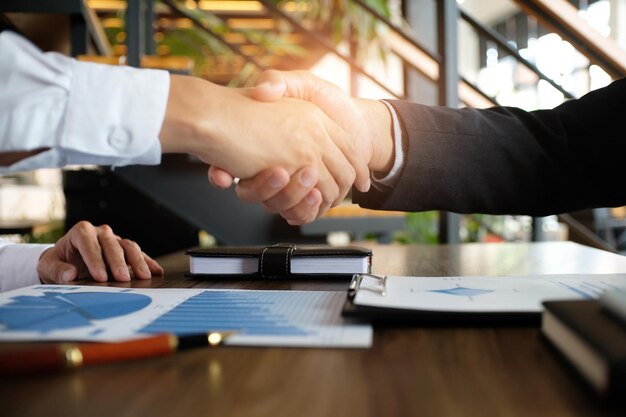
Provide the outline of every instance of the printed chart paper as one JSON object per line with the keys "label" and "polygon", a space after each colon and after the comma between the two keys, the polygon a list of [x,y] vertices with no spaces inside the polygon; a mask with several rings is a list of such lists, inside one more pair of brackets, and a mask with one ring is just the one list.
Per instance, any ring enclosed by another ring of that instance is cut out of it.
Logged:
{"label": "printed chart paper", "polygon": [[342,318],[340,312],[346,297],[346,292],[328,291],[270,291],[171,289],[124,289],[108,287],[37,285],[0,294],[0,341],[34,341],[53,340],[76,341],[116,341],[165,332],[181,335],[230,330],[239,332],[225,342],[229,345],[315,347],[370,347],[372,343],[372,326],[365,324],[358,324]]}
{"label": "printed chart paper", "polygon": [[387,296],[381,296],[381,281],[365,276],[353,301],[355,305],[443,312],[470,312],[475,313],[496,312],[500,313],[515,312],[542,312],[542,301],[574,299],[589,299],[598,298],[605,290],[626,287],[626,274],[600,274],[596,275],[558,275],[512,276],[417,277],[399,276],[389,276],[386,283]]}

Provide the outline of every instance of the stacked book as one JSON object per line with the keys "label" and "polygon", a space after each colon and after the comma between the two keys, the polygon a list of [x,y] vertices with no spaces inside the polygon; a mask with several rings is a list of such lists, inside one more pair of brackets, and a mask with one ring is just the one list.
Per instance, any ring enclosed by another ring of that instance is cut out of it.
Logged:
{"label": "stacked book", "polygon": [[542,319],[541,332],[600,396],[611,401],[623,402],[626,398],[626,290],[607,291],[599,300],[553,301],[544,303],[545,308]]}

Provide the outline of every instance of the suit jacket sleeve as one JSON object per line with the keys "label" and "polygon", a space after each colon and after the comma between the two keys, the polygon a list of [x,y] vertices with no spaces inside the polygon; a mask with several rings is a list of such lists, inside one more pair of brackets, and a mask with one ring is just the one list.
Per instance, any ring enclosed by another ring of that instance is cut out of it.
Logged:
{"label": "suit jacket sleeve", "polygon": [[626,169],[626,132],[622,126],[626,120],[626,78],[574,100],[570,100],[551,110],[527,112],[517,108],[497,107],[485,110],[433,107],[402,101],[390,101],[398,113],[406,140],[405,164],[396,187],[385,190],[373,190],[364,194],[354,191],[354,200],[362,206],[381,209],[413,211],[440,210],[468,213],[546,215],[594,207],[608,207],[626,204],[626,187],[622,183]]}

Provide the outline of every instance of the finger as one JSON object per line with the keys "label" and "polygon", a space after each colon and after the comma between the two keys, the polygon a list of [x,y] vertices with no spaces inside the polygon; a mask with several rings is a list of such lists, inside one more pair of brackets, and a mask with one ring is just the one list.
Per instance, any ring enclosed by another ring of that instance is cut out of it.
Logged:
{"label": "finger", "polygon": [[50,259],[43,268],[45,268],[45,272],[39,276],[44,283],[66,284],[71,282],[78,278],[78,272],[77,268],[70,264],[57,259]]}
{"label": "finger", "polygon": [[124,240],[117,240],[109,225],[98,226],[98,240],[107,265],[116,281],[128,281],[131,279],[125,257],[125,252],[121,244]]}
{"label": "finger", "polygon": [[263,206],[268,212],[277,213],[287,211],[301,202],[313,188],[318,181],[317,172],[314,168],[306,167],[297,171],[292,177],[288,184],[277,193],[269,198],[263,199]]}
{"label": "finger", "polygon": [[289,173],[283,168],[276,166],[267,168],[252,178],[238,181],[236,188],[236,193],[239,199],[246,202],[257,203],[265,201],[272,198],[284,188],[290,181]]}
{"label": "finger", "polygon": [[55,248],[49,248],[41,257],[36,268],[39,278],[43,283],[56,284],[66,284],[75,280],[78,276],[78,269],[71,264],[61,261],[56,255]]}
{"label": "finger", "polygon": [[143,253],[143,255],[144,259],[148,266],[153,276],[161,276],[165,273],[164,269],[159,263],[149,256],[147,254]]}
{"label": "finger", "polygon": [[343,194],[341,198],[345,197],[349,189],[353,184],[361,191],[366,192],[369,188],[371,184],[369,169],[367,165],[368,161],[363,158],[363,155],[359,154],[356,148],[352,137],[343,129],[335,123],[329,121],[325,124],[326,130],[333,141],[354,168],[355,176],[350,184],[347,191]]}
{"label": "finger", "polygon": [[250,97],[258,101],[271,102],[276,101],[284,96],[286,89],[285,82],[280,74],[281,72],[272,70],[268,70],[261,74],[261,75],[257,81],[257,85],[247,90]]}
{"label": "finger", "polygon": [[234,180],[233,176],[228,173],[220,168],[214,166],[210,166],[208,170],[208,177],[210,184],[217,188],[224,189],[229,188],[232,184]]}
{"label": "finger", "polygon": [[132,269],[135,277],[141,279],[149,279],[152,277],[152,273],[144,257],[144,255],[137,243],[128,239],[122,239],[120,242],[126,262]]}
{"label": "finger", "polygon": [[[321,171],[316,187],[320,192],[322,197],[322,201],[319,206],[318,217],[329,209],[339,197],[341,193],[340,187],[331,173],[325,166]],[[332,158],[324,156],[324,163],[327,165],[334,165],[327,162],[327,161]]]}
{"label": "finger", "polygon": [[105,262],[102,256],[102,249],[98,241],[98,236],[96,228],[90,223],[85,221],[81,221],[74,226],[68,233],[69,241],[72,247],[78,250],[83,262],[87,268],[91,276],[97,281],[103,282],[108,279]]}
{"label": "finger", "polygon": [[293,226],[301,225],[309,223],[313,221],[317,218],[320,206],[322,202],[322,197],[321,192],[317,189],[313,189],[306,195],[304,199],[295,206],[288,210],[280,213],[281,216],[286,219],[289,224]]}
{"label": "finger", "polygon": [[362,124],[362,117],[349,96],[336,85],[317,77],[307,71],[291,71],[287,72],[272,70],[262,74],[264,82],[276,84],[284,84],[284,96],[310,101],[317,106],[345,132],[350,132],[350,136],[336,143],[355,168],[356,172],[355,186],[359,191],[367,192],[371,185],[367,156],[358,152],[357,142],[365,140],[366,133]]}
{"label": "finger", "polygon": [[[350,160],[338,147],[337,143],[345,139],[347,134],[333,122],[326,118],[323,118],[327,142],[322,145],[324,151],[322,155],[323,163],[338,186],[338,192],[331,203],[332,206],[339,204],[346,196],[354,182],[356,174],[355,168]],[[318,186],[324,198],[322,205],[323,209],[328,198],[324,193],[324,190]]]}

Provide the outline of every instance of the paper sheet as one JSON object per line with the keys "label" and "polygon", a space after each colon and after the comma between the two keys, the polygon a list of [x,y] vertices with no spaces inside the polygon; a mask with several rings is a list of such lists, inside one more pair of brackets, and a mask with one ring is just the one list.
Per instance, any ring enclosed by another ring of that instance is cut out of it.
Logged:
{"label": "paper sheet", "polygon": [[462,312],[541,312],[543,301],[569,299],[585,299],[598,298],[605,290],[626,286],[626,274],[603,275],[558,275],[477,277],[419,277],[391,276],[386,280],[387,296],[382,296],[380,290],[380,282],[373,278],[365,277],[354,299],[354,303],[359,305],[429,311]]}
{"label": "paper sheet", "polygon": [[226,341],[230,345],[312,347],[370,347],[372,343],[372,326],[364,324],[356,324],[340,317],[340,312],[346,297],[346,292],[314,291],[258,291],[236,290],[156,289],[123,289],[108,287],[74,286],[50,286],[38,285],[0,294],[0,341],[36,341],[46,340],[113,341],[127,339],[149,334],[168,332],[179,334],[191,334],[222,330],[235,330],[240,332]]}

